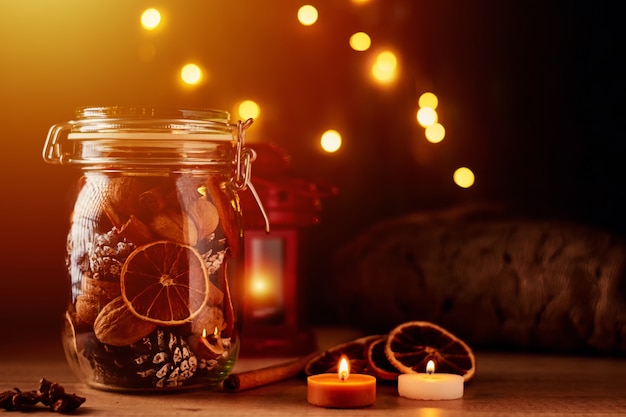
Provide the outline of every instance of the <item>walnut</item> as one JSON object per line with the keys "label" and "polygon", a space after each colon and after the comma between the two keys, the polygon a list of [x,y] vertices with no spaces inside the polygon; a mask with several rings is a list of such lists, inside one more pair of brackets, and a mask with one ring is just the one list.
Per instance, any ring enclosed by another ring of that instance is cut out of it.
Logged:
{"label": "walnut", "polygon": [[141,319],[132,313],[121,295],[106,305],[98,315],[94,323],[94,332],[97,339],[103,343],[114,346],[128,346],[138,341],[152,333],[157,328],[156,324]]}
{"label": "walnut", "polygon": [[113,282],[94,279],[84,275],[82,280],[81,287],[83,294],[89,296],[100,298],[107,300],[105,304],[117,297],[121,294],[121,288],[119,282]]}
{"label": "walnut", "polygon": [[219,224],[219,214],[216,206],[205,197],[201,197],[191,202],[187,208],[187,212],[193,221],[197,229],[197,235],[199,241],[211,235],[216,229]]}
{"label": "walnut", "polygon": [[204,331],[210,334],[214,333],[216,328],[219,333],[227,327],[222,310],[217,307],[205,307],[192,322],[192,332],[195,333],[200,334]]}
{"label": "walnut", "polygon": [[81,321],[93,325],[97,316],[106,304],[121,295],[121,289],[119,283],[90,278],[84,274],[81,285],[82,294],[77,296],[75,302],[76,312]]}
{"label": "walnut", "polygon": [[150,179],[146,177],[132,176],[110,177],[106,189],[104,211],[112,224],[119,228],[126,222],[131,214],[137,215],[145,210],[140,203],[140,195],[145,191],[152,187]]}
{"label": "walnut", "polygon": [[88,324],[93,326],[94,323],[98,315],[105,305],[108,304],[108,300],[101,297],[92,296],[84,295],[79,295],[76,299],[75,305],[78,318],[82,321]]}
{"label": "walnut", "polygon": [[155,214],[149,224],[150,228],[159,236],[164,239],[193,246],[197,243],[198,237],[197,229],[194,223],[188,215],[177,210],[173,209],[167,209]]}

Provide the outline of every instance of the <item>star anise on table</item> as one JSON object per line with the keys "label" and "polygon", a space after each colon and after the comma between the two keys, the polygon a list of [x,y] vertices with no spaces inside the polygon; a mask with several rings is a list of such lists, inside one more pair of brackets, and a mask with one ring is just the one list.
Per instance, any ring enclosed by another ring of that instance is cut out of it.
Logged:
{"label": "star anise on table", "polygon": [[71,413],[81,406],[87,399],[74,394],[66,393],[64,387],[55,382],[42,378],[38,390],[23,391],[18,388],[11,390],[0,392],[0,409],[4,409],[8,411],[27,411],[31,410],[39,403],[49,407],[52,412]]}

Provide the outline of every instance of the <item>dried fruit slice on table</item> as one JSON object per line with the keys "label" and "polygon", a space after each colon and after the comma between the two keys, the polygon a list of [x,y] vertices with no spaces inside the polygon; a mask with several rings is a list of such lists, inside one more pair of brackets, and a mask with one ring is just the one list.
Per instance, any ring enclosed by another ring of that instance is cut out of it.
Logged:
{"label": "dried fruit slice on table", "polygon": [[306,365],[304,370],[307,375],[313,375],[323,373],[337,373],[337,368],[342,356],[346,356],[349,362],[350,368],[350,373],[368,374],[369,372],[366,356],[368,345],[372,342],[385,336],[379,335],[372,335],[363,337],[334,346],[322,352],[311,359]]}
{"label": "dried fruit slice on table", "polygon": [[139,247],[129,255],[122,268],[120,280],[122,297],[133,314],[142,319],[162,325],[175,325],[182,324],[191,320],[199,313],[206,304],[209,297],[209,275],[201,255],[192,246],[169,241],[157,241]]}
{"label": "dried fruit slice on table", "polygon": [[466,343],[443,328],[432,323],[421,321],[414,321],[404,323],[396,327],[389,334],[385,346],[385,353],[390,363],[400,371],[404,373],[425,372],[428,361],[434,360],[437,372],[448,373],[462,375],[465,381],[471,380],[475,372],[475,358],[473,353]]}
{"label": "dried fruit slice on table", "polygon": [[381,380],[388,381],[396,381],[401,372],[390,363],[384,351],[387,338],[386,336],[382,336],[368,344],[366,352],[366,356],[367,364],[370,374]]}

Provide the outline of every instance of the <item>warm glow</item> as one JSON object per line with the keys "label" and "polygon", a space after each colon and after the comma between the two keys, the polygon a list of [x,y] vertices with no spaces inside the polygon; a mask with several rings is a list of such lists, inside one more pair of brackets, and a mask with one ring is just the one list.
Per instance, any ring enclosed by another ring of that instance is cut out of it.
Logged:
{"label": "warm glow", "polygon": [[398,63],[397,58],[393,52],[389,51],[384,51],[379,53],[376,59],[376,64],[384,70],[392,70],[396,69]]}
{"label": "warm glow", "polygon": [[[206,328],[203,328],[201,336],[206,339],[207,337],[207,332]],[[219,335],[219,331],[217,325],[214,329],[213,334],[213,336],[217,336]]]}
{"label": "warm glow", "polygon": [[299,21],[302,25],[309,26],[313,25],[317,21],[318,17],[318,11],[314,6],[310,5],[304,5],[298,10],[297,17]]}
{"label": "warm glow", "polygon": [[157,9],[151,8],[144,11],[141,16],[141,24],[144,29],[148,30],[152,30],[156,29],[159,25],[161,21],[161,14]]}
{"label": "warm glow", "polygon": [[438,104],[438,99],[436,95],[434,93],[430,92],[424,92],[420,97],[418,103],[420,108],[424,107],[428,107],[434,109],[436,109]]}
{"label": "warm glow", "polygon": [[426,127],[432,125],[438,121],[438,116],[436,110],[432,108],[428,107],[423,107],[418,110],[416,116],[418,122],[421,126]]}
{"label": "warm glow", "polygon": [[462,167],[457,169],[454,173],[453,178],[455,183],[460,187],[464,188],[468,188],[472,186],[475,182],[475,178],[474,174],[470,169],[465,167]]}
{"label": "warm glow", "polygon": [[442,413],[440,408],[432,407],[421,407],[419,410],[419,414],[415,417],[439,417],[443,414]]}
{"label": "warm glow", "polygon": [[156,55],[156,49],[155,45],[149,42],[142,42],[138,47],[137,53],[138,59],[142,62],[150,62]]}
{"label": "warm glow", "polygon": [[347,358],[344,356],[342,356],[338,367],[338,378],[343,381],[347,380],[349,377],[350,372],[349,365]]}
{"label": "warm glow", "polygon": [[429,360],[426,367],[426,372],[429,374],[433,374],[435,371],[435,364],[433,360]]}
{"label": "warm glow", "polygon": [[190,63],[183,66],[180,73],[181,78],[183,82],[189,85],[196,85],[201,82],[203,77],[203,73],[201,69],[198,65]]}
{"label": "warm glow", "polygon": [[258,119],[260,113],[260,109],[259,105],[255,102],[251,100],[243,100],[239,105],[237,111],[241,120],[247,120],[251,118],[254,119]]}
{"label": "warm glow", "polygon": [[371,38],[367,33],[363,32],[358,32],[353,34],[350,38],[349,42],[352,49],[356,51],[365,51],[369,49],[371,45]]}
{"label": "warm glow", "polygon": [[339,150],[342,144],[342,139],[341,135],[338,131],[330,129],[326,131],[322,134],[320,143],[323,150],[329,153],[333,153]]}
{"label": "warm glow", "polygon": [[257,275],[252,278],[251,283],[251,291],[254,295],[259,296],[269,294],[270,290],[269,280],[265,277],[261,275]]}
{"label": "warm glow", "polygon": [[434,123],[426,127],[425,131],[425,135],[427,140],[432,143],[439,143],[444,139],[445,135],[445,128],[439,123]]}
{"label": "warm glow", "polygon": [[373,66],[372,67],[371,72],[374,79],[382,83],[388,83],[396,79],[397,74],[397,70],[398,64],[396,55],[390,51],[384,51],[379,53]]}

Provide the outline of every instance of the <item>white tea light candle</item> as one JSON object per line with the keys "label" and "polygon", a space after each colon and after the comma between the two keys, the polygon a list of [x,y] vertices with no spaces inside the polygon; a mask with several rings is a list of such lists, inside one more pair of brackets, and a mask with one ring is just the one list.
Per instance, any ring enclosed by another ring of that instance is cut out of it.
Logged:
{"label": "white tea light candle", "polygon": [[435,373],[435,366],[432,360],[427,363],[427,373],[405,374],[399,375],[398,380],[398,392],[400,396],[412,399],[425,400],[448,400],[462,398],[464,389],[464,380],[462,376],[453,374],[441,373]]}

